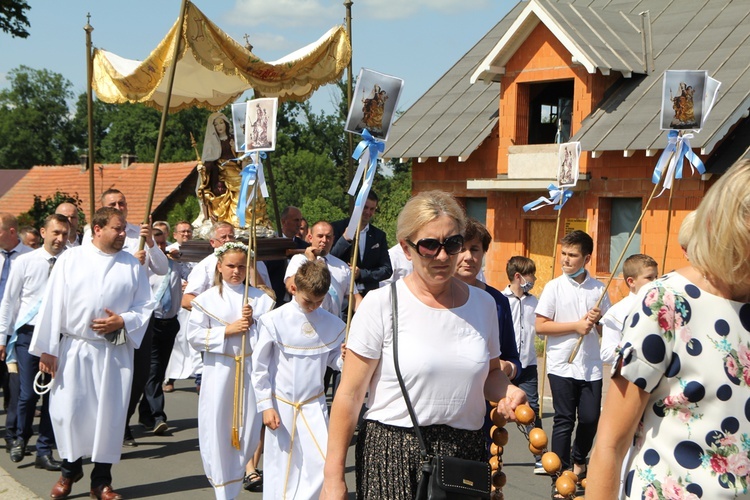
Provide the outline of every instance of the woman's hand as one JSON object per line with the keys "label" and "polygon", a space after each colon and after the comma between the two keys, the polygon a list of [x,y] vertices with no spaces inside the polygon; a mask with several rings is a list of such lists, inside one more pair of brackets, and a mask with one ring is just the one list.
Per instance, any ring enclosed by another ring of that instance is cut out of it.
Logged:
{"label": "woman's hand", "polygon": [[334,481],[335,480],[325,479],[323,485],[320,496],[320,500],[347,500],[347,489],[345,481],[343,479]]}
{"label": "woman's hand", "polygon": [[506,396],[498,402],[497,410],[509,421],[516,421],[515,411],[516,407],[527,402],[527,397],[525,392],[521,389],[513,385],[509,385],[506,392]]}
{"label": "woman's hand", "polygon": [[272,408],[264,410],[262,416],[263,420],[263,424],[267,426],[270,430],[276,430],[280,425],[280,418],[276,410]]}

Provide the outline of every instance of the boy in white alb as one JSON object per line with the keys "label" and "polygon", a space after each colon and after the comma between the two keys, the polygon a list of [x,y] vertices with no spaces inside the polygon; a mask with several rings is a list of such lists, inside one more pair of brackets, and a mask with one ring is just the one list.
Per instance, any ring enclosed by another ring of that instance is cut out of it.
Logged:
{"label": "boy in white alb", "polygon": [[296,271],[292,288],[294,300],[260,318],[258,342],[252,357],[252,379],[255,390],[258,411],[263,412],[263,422],[267,427],[264,446],[264,475],[276,479],[264,483],[263,497],[269,499],[291,498],[300,499],[317,499],[321,492],[328,433],[328,416],[323,381],[326,366],[340,371],[342,364],[342,344],[345,333],[345,323],[320,307],[330,287],[330,272],[323,262],[309,261],[302,264]]}
{"label": "boy in white alb", "polygon": [[630,294],[612,306],[602,318],[601,322],[602,328],[602,337],[600,353],[603,363],[611,364],[615,358],[616,350],[622,338],[622,333],[626,319],[635,305],[637,294],[642,286],[655,280],[658,275],[658,265],[652,257],[644,254],[634,254],[626,259],[623,265],[623,276],[629,288]]}
{"label": "boy in white alb", "polygon": [[[548,336],[546,364],[555,413],[551,443],[551,450],[559,456],[564,470],[571,468],[571,458],[574,472],[581,478],[586,472],[587,457],[594,440],[600,412],[602,388],[602,364],[599,351],[598,326],[602,313],[609,309],[610,303],[605,293],[600,307],[595,307],[604,290],[603,284],[588,274],[584,267],[590,260],[594,242],[589,235],[582,231],[576,230],[566,235],[561,242],[561,264],[563,275],[550,281],[543,290],[536,311],[535,327],[538,334]],[[569,359],[580,336],[584,336],[579,352],[569,364]],[[571,438],[575,427],[576,433],[571,452]]]}

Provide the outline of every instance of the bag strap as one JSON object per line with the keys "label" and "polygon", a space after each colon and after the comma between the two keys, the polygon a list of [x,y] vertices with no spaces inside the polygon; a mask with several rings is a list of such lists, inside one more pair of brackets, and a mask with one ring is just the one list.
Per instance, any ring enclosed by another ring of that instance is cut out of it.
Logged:
{"label": "bag strap", "polygon": [[391,289],[392,316],[393,334],[393,350],[394,366],[397,377],[404,399],[408,411],[413,424],[414,430],[419,443],[421,455],[424,461],[429,459],[426,446],[421,432],[418,423],[417,419],[401,374],[398,361],[398,313],[398,307],[396,286],[396,282],[391,282]]}

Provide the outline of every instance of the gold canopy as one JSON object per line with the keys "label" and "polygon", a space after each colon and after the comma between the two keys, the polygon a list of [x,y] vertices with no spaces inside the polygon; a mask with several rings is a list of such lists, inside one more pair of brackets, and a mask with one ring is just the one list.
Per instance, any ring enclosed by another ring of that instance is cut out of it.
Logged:
{"label": "gold canopy", "polygon": [[351,57],[351,48],[344,26],[334,27],[318,40],[276,61],[264,62],[230,37],[211,21],[192,3],[188,1],[185,17],[177,20],[166,36],[144,61],[130,60],[100,49],[94,51],[92,87],[100,100],[110,103],[141,102],[161,110],[166,102],[167,82],[166,75],[171,62],[180,22],[183,23],[183,34],[178,53],[175,79],[169,106],[170,113],[195,105],[217,111],[236,99],[245,91],[251,89],[266,97],[277,97],[281,100],[305,101],[319,86],[339,80]]}

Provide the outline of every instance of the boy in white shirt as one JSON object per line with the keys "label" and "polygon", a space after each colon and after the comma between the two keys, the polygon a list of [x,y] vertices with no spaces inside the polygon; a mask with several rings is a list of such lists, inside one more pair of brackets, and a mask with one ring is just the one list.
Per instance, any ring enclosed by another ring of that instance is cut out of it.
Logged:
{"label": "boy in white shirt", "polygon": [[[512,256],[506,264],[506,271],[510,284],[501,292],[508,298],[512,315],[516,343],[522,368],[514,383],[526,393],[529,404],[536,414],[539,415],[539,403],[537,361],[535,342],[537,337],[535,327],[535,312],[538,302],[537,298],[529,293],[533,287],[536,280],[536,265],[532,259],[521,256]],[[534,474],[546,474],[541,462],[541,456],[535,456]],[[540,417],[529,428],[542,427],[542,421]]]}
{"label": "boy in white shirt", "polygon": [[658,265],[652,257],[644,254],[634,254],[626,259],[623,265],[623,276],[628,286],[630,293],[611,308],[602,318],[601,323],[602,327],[601,356],[603,363],[611,364],[615,358],[616,350],[622,338],[622,332],[626,319],[636,304],[638,291],[646,284],[655,280],[658,275]]}
{"label": "boy in white shirt", "polygon": [[[598,321],[611,305],[605,293],[600,307],[595,307],[604,290],[604,284],[589,275],[584,266],[590,262],[593,245],[593,239],[583,231],[577,230],[566,235],[561,241],[561,264],[563,275],[550,281],[543,290],[536,311],[535,327],[538,334],[547,336],[547,369],[555,412],[550,450],[559,455],[564,470],[572,468],[574,473],[580,478],[585,477],[587,458],[593,443],[600,413],[602,388],[602,366],[597,335],[589,333],[599,332]],[[584,337],[580,349],[573,361],[568,362],[580,335]],[[571,449],[571,441],[574,427],[577,432]]]}

